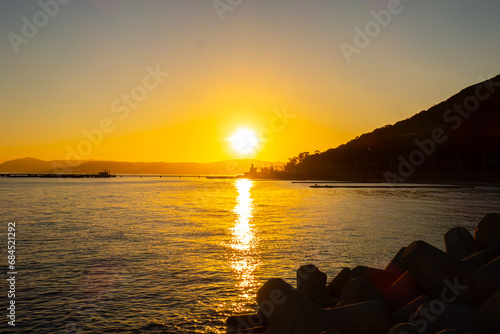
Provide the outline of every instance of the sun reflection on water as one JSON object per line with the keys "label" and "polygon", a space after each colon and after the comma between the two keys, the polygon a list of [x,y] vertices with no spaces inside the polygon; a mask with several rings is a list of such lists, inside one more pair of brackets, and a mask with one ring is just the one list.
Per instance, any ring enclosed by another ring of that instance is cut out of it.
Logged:
{"label": "sun reflection on water", "polygon": [[253,186],[253,180],[239,179],[235,181],[235,185],[238,192],[237,204],[233,210],[237,217],[235,224],[230,230],[231,236],[230,246],[232,251],[229,258],[229,265],[236,279],[236,288],[239,293],[238,300],[232,304],[233,312],[241,312],[248,311],[248,306],[254,303],[254,294],[258,284],[254,272],[260,264],[258,257],[257,246],[258,242],[252,220],[253,216],[254,206],[250,191]]}
{"label": "sun reflection on water", "polygon": [[253,185],[253,181],[244,179],[240,179],[236,181],[236,186],[238,193],[237,204],[234,211],[237,215],[237,220],[235,226],[231,230],[233,238],[232,237],[231,247],[236,250],[245,251],[250,249],[255,241],[255,237],[251,222],[253,210],[253,201],[250,195],[250,190]]}

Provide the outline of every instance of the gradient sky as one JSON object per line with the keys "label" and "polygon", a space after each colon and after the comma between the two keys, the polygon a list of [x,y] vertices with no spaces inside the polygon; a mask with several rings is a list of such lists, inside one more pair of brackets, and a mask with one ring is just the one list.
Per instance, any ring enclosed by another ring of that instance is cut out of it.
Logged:
{"label": "gradient sky", "polygon": [[[441,101],[488,76],[500,73],[500,0],[401,1],[400,13],[392,15],[389,25],[374,32],[370,43],[347,61],[340,47],[342,42],[354,45],[355,27],[365,30],[365,25],[374,20],[370,11],[386,10],[390,1],[372,0],[266,0],[218,1],[236,4],[220,16],[211,0],[87,0],[74,0],[59,6],[59,11],[45,22],[38,1],[0,1],[0,113],[0,162],[29,156],[47,160],[66,158],[72,149],[82,158],[128,161],[186,161],[205,162],[244,157],[233,151],[227,139],[241,127],[252,129],[262,138],[259,150],[251,157],[271,161],[285,161],[303,151],[327,150],[361,134],[408,117]],[[138,93],[149,70],[158,68],[170,74],[163,81],[149,91],[144,99],[126,116],[120,98],[135,89]],[[32,24],[36,18],[40,28],[28,38],[14,50],[11,32],[23,37],[23,16]],[[99,128],[102,121],[108,131],[89,145],[81,143],[87,140],[83,132]],[[275,110],[295,115],[282,126],[276,127]]]}

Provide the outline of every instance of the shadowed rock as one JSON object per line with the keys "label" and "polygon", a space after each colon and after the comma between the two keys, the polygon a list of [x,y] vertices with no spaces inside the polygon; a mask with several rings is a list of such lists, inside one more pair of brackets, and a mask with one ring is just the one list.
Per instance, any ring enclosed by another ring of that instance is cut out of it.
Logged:
{"label": "shadowed rock", "polygon": [[362,302],[370,300],[381,300],[385,302],[389,302],[388,294],[385,288],[376,285],[363,279],[359,278],[354,278],[347,283],[344,287],[342,291],[341,299],[343,304],[346,305]]}
{"label": "shadowed rock", "polygon": [[352,270],[345,268],[336,276],[328,286],[328,290],[331,296],[342,300],[342,291],[345,285],[354,278],[359,278],[377,285],[381,287],[390,287],[401,275],[399,271],[400,270],[390,271],[363,266],[358,266]]}
{"label": "shadowed rock", "polygon": [[486,301],[481,305],[478,311],[478,318],[482,326],[482,331],[486,333],[500,333],[500,290],[498,290]]}
{"label": "shadowed rock", "polygon": [[263,326],[259,327],[249,328],[241,330],[241,333],[267,333],[267,332],[269,328],[266,326]]}
{"label": "shadowed rock", "polygon": [[275,278],[271,279],[260,288],[257,294],[257,301],[261,311],[268,320],[274,334],[305,333],[318,333],[327,329],[324,317],[324,310],[301,294],[287,283],[280,279]]}
{"label": "shadowed rock", "polygon": [[346,305],[371,300],[380,300],[387,304],[393,311],[405,305],[424,293],[409,272],[407,272],[392,284],[388,289],[359,278],[352,279],[344,287],[341,297],[342,303]]}
{"label": "shadowed rock", "polygon": [[409,303],[399,309],[392,314],[392,319],[397,323],[403,323],[409,319],[411,315],[417,311],[423,304],[431,300],[432,300],[432,298],[426,295],[422,295],[417,298],[413,300]]}
{"label": "shadowed rock", "polygon": [[466,333],[471,332],[476,333],[479,329],[478,323],[476,317],[476,307],[464,304],[459,304],[449,305],[444,303],[440,300],[434,299],[423,304],[417,311],[415,316],[411,318],[411,322],[430,333],[435,333],[445,329],[455,329]]}
{"label": "shadowed rock", "polygon": [[403,265],[402,260],[402,255],[406,249],[406,247],[402,247],[398,252],[392,259],[385,268],[384,270],[387,271],[397,274],[399,276],[400,276],[408,269]]}
{"label": "shadowed rock", "polygon": [[261,312],[256,313],[258,314],[254,314],[234,315],[230,316],[226,319],[226,323],[235,327],[242,330],[245,329],[259,327],[268,325],[267,320]]}
{"label": "shadowed rock", "polygon": [[361,278],[377,285],[384,287],[388,287],[392,285],[401,275],[399,272],[395,272],[378,269],[364,266],[356,266],[351,272],[351,278]]}
{"label": "shadowed rock", "polygon": [[386,333],[389,334],[426,334],[426,332],[424,331],[419,330],[419,327],[413,324],[409,323],[401,323],[399,324],[394,326]]}
{"label": "shadowed rock", "polygon": [[446,233],[444,237],[446,252],[455,258],[460,260],[476,253],[481,250],[479,246],[476,242],[473,237],[468,230],[462,227],[457,227],[451,229]]}
{"label": "shadowed rock", "polygon": [[307,298],[281,279],[271,279],[258,290],[257,301],[261,310],[268,320],[274,334],[287,334],[320,333],[324,331],[333,329],[345,334],[385,333],[390,327],[390,320],[388,311],[380,301],[373,301],[324,310]]}
{"label": "shadowed rock", "polygon": [[[442,298],[443,291],[453,290],[457,286],[464,286],[464,282],[460,276],[466,272],[466,269],[462,263],[448,254],[422,241],[415,241],[404,252],[402,258],[404,264],[420,286],[424,289],[425,293],[434,298]],[[471,302],[471,297],[466,288],[456,294],[459,299],[467,302]]]}
{"label": "shadowed rock", "polygon": [[340,301],[330,296],[326,286],[327,275],[319,270],[315,265],[306,265],[300,267],[297,271],[297,290],[304,295],[323,308],[337,306],[335,305]]}
{"label": "shadowed rock", "polygon": [[329,294],[333,297],[337,299],[340,299],[343,286],[351,279],[351,270],[348,268],[343,268],[334,278],[327,287]]}
{"label": "shadowed rock", "polygon": [[477,243],[483,248],[500,248],[500,215],[496,213],[490,213],[485,216],[479,223],[475,230],[474,237]]}
{"label": "shadowed rock", "polygon": [[471,272],[476,270],[493,260],[500,255],[500,249],[491,248],[487,248],[461,260],[462,263],[467,270]]}
{"label": "shadowed rock", "polygon": [[471,275],[469,280],[469,284],[474,297],[474,301],[479,304],[483,302],[500,289],[500,257],[498,257],[480,268]]}

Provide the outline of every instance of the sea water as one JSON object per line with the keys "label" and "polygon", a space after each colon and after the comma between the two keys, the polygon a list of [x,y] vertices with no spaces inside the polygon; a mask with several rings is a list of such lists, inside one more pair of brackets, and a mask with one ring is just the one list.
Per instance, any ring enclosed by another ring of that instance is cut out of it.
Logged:
{"label": "sea water", "polygon": [[[0,179],[0,259],[2,276],[8,279],[7,224],[15,222],[16,259],[15,310],[15,332],[52,333],[233,333],[224,323],[228,315],[256,311],[255,297],[259,287],[272,277],[281,277],[294,286],[297,267],[310,263],[315,264],[331,278],[343,267],[362,265],[383,268],[399,249],[415,240],[423,240],[443,249],[443,235],[450,227],[463,226],[471,231],[485,214],[500,210],[500,187],[479,187],[468,189],[380,189],[346,188],[312,189],[309,184],[286,181],[255,181],[243,179],[218,179],[157,177],[125,177],[113,179]],[[2,278],[1,331],[8,329],[8,285]]]}

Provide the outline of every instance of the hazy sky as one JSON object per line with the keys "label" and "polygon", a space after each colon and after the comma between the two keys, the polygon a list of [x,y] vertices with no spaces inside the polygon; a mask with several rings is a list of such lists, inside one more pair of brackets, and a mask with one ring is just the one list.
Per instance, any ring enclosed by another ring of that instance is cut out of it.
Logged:
{"label": "hazy sky", "polygon": [[500,74],[500,0],[488,0],[396,1],[374,0],[217,0],[107,0],[52,0],[30,1],[5,0],[0,2],[0,108],[1,112],[0,161],[30,156],[46,160],[72,158],[132,161],[190,161],[205,162],[244,157],[231,149],[228,139],[240,128],[247,128],[258,134],[259,146],[253,157],[265,160],[285,160],[303,151],[327,150],[372,129],[404,119],[441,101],[485,76]]}

